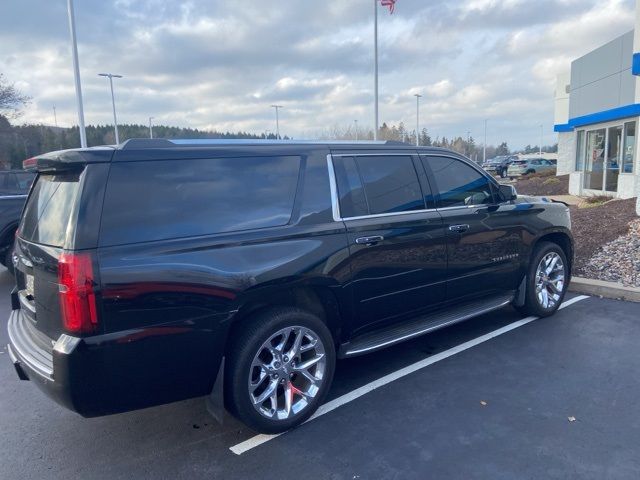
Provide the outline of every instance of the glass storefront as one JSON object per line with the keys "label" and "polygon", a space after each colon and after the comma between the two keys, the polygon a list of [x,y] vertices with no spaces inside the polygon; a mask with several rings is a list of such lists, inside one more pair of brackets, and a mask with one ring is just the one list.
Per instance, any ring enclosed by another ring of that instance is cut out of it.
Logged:
{"label": "glass storefront", "polygon": [[577,132],[576,164],[576,171],[584,171],[584,188],[594,190],[610,192],[618,192],[618,177],[620,173],[633,173],[635,150],[636,121],[590,130],[581,130]]}
{"label": "glass storefront", "polygon": [[584,187],[590,189],[596,189],[601,190],[603,185],[603,174],[605,138],[606,132],[604,128],[587,132],[586,136],[585,163],[585,172]]}
{"label": "glass storefront", "polygon": [[636,130],[636,122],[629,122],[624,124],[624,149],[622,159],[622,173],[633,173],[633,164],[635,156]]}

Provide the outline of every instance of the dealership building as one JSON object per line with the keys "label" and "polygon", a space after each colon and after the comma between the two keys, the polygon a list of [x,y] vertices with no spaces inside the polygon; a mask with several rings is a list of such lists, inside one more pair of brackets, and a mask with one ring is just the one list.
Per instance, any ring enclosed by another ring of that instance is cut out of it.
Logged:
{"label": "dealership building", "polygon": [[[636,16],[636,35],[630,31],[573,61],[569,73],[558,77],[555,98],[555,130],[558,134],[558,175],[570,174],[569,193],[576,195],[605,195],[621,198],[640,197],[640,175],[638,122],[640,118],[640,17],[637,11]],[[640,212],[640,199],[638,206]]]}

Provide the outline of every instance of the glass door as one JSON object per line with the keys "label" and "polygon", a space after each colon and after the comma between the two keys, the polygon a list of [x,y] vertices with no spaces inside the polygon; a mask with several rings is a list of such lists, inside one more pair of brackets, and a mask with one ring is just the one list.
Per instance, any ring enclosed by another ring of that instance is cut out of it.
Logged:
{"label": "glass door", "polygon": [[606,129],[601,129],[588,131],[586,137],[586,145],[585,154],[586,152],[585,165],[584,188],[598,190],[602,190],[604,183],[604,163],[605,145]]}
{"label": "glass door", "polygon": [[622,150],[623,128],[621,124],[608,129],[608,139],[606,163],[605,176],[605,181],[603,190],[610,192],[617,192],[618,177],[622,160]]}

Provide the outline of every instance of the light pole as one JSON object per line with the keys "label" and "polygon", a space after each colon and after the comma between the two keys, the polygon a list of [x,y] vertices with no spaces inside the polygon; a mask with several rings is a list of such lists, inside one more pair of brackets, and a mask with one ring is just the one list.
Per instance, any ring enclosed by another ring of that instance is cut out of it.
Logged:
{"label": "light pole", "polygon": [[419,119],[419,106],[420,98],[423,96],[419,94],[415,94],[416,100],[416,146],[420,146],[420,137],[419,128],[420,124]]}
{"label": "light pole", "polygon": [[56,106],[54,104],[53,106],[54,122],[55,126],[58,127],[57,118],[56,110]]}
{"label": "light pole", "polygon": [[101,73],[97,75],[109,78],[110,88],[111,92],[112,104],[114,121],[115,135],[115,144],[119,144],[118,126],[117,121],[115,103],[113,85],[113,78],[122,78],[122,75],[113,74],[109,73]]}
{"label": "light pole", "polygon": [[484,135],[483,154],[483,165],[486,161],[486,155],[487,135],[487,119],[485,119],[484,124]]}
{"label": "light pole", "polygon": [[374,141],[377,141],[378,137],[379,115],[379,95],[378,88],[379,90],[378,71],[378,0],[374,0],[374,59],[374,98]]}
{"label": "light pole", "polygon": [[67,2],[70,33],[72,48],[72,53],[74,73],[74,77],[78,115],[79,130],[81,145],[82,148],[86,148],[87,144],[84,117],[81,84],[78,58],[77,43],[75,25],[75,21],[73,4],[73,0],[68,0]]}
{"label": "light pole", "polygon": [[279,122],[279,109],[283,108],[283,106],[281,105],[271,105],[271,107],[275,109],[276,117],[276,135],[278,140],[280,139]]}
{"label": "light pole", "polygon": [[539,154],[540,158],[542,155],[542,151],[543,133],[543,125],[540,125],[540,139]]}
{"label": "light pole", "polygon": [[358,139],[358,119],[354,120],[355,128],[355,140],[357,143]]}
{"label": "light pole", "polygon": [[149,131],[150,139],[153,139],[152,120],[155,118],[151,116],[149,118]]}

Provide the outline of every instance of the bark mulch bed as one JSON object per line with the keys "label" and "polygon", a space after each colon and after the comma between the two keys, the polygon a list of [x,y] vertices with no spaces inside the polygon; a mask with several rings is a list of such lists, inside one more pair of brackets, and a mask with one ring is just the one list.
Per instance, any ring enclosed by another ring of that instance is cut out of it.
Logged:
{"label": "bark mulch bed", "polygon": [[636,199],[614,200],[598,206],[582,208],[571,206],[572,231],[575,239],[575,259],[574,272],[576,275],[594,277],[583,270],[591,257],[603,246],[628,233],[630,222],[639,218],[635,212]]}
{"label": "bark mulch bed", "polygon": [[517,183],[515,185],[518,194],[542,196],[551,195],[567,195],[568,191],[569,175],[556,176],[540,175],[540,176],[533,174],[518,179]]}

